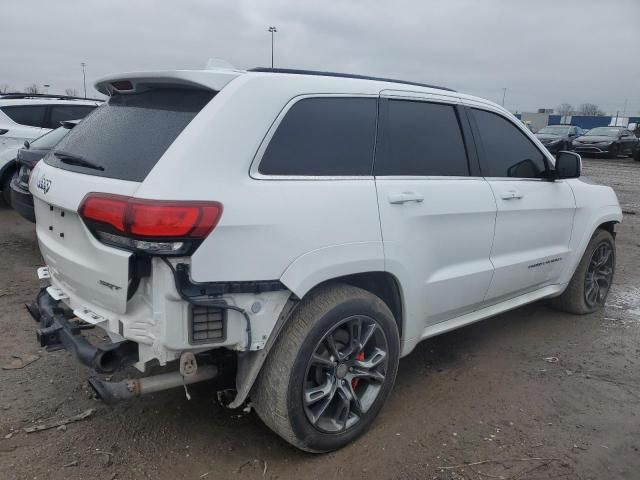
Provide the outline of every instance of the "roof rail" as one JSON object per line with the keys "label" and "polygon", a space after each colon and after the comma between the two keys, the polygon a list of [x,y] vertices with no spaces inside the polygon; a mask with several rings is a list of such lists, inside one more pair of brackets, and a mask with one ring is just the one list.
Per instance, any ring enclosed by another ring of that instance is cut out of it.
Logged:
{"label": "roof rail", "polygon": [[385,78],[354,74],[333,72],[297,69],[279,68],[258,67],[248,70],[250,72],[259,72],[274,73],[293,74],[334,77],[358,79],[379,81],[432,88],[448,91],[455,92],[455,90],[449,88],[416,82]]}
{"label": "roof rail", "polygon": [[18,92],[14,93],[0,93],[0,99],[14,99],[37,98],[48,98],[52,99],[73,100],[80,100],[101,101],[105,99],[89,98],[74,96],[62,95],[34,93],[21,93]]}

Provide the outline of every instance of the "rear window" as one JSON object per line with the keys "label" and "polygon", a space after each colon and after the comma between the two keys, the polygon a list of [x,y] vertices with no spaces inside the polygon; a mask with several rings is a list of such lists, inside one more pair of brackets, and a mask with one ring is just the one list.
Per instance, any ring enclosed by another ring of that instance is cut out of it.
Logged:
{"label": "rear window", "polygon": [[50,149],[54,147],[60,140],[70,132],[70,129],[63,127],[59,127],[58,129],[52,130],[44,135],[31,142],[30,143],[30,149]]}
{"label": "rear window", "polygon": [[80,158],[104,169],[91,168],[74,163],[66,163],[51,153],[45,159],[46,163],[62,169],[93,175],[132,181],[142,181],[173,142],[196,115],[216,95],[213,91],[161,88],[130,94],[116,94],[75,127],[55,148],[56,152]]}
{"label": "rear window", "polygon": [[377,100],[373,98],[319,97],[300,100],[289,109],[272,138],[264,154],[259,167],[259,173],[270,175],[319,176],[359,176],[372,174],[373,152],[375,137],[377,106]]}
{"label": "rear window", "polygon": [[1,108],[2,112],[6,114],[13,121],[21,125],[36,127],[42,127],[46,110],[46,106],[36,105],[25,105],[21,106],[6,106]]}

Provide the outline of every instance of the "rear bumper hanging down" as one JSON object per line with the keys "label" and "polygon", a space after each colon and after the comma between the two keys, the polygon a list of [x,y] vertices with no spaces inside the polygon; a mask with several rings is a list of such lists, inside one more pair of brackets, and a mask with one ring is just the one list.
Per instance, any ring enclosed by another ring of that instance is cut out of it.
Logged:
{"label": "rear bumper hanging down", "polygon": [[100,373],[112,373],[118,370],[134,364],[138,361],[138,347],[136,343],[128,340],[114,343],[108,343],[96,346],[90,343],[82,334],[83,327],[93,327],[89,325],[83,325],[72,321],[73,314],[50,296],[44,287],[39,293],[35,303],[26,306],[30,314],[41,325],[36,331],[36,336],[40,346],[50,349],[64,348],[74,355],[78,361]]}
{"label": "rear bumper hanging down", "polygon": [[[89,325],[85,325],[73,321],[74,316],[72,312],[48,293],[45,286],[39,293],[36,302],[25,306],[30,314],[41,325],[35,332],[41,346],[51,350],[66,349],[81,363],[91,368],[97,373],[112,373],[138,362],[138,344],[128,340],[94,346],[82,334],[83,327],[93,327]],[[108,382],[93,375],[88,382],[99,398],[108,403],[114,403],[118,401],[212,379],[218,375],[218,368],[214,365],[202,365],[193,374],[185,375],[178,371],[134,379],[127,379],[117,382]]]}

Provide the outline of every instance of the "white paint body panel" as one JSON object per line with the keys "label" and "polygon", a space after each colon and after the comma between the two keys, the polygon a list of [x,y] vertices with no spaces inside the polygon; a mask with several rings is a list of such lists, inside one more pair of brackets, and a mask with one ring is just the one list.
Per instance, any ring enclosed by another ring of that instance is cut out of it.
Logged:
{"label": "white paint body panel", "polygon": [[[127,288],[129,277],[129,263],[130,253],[107,246],[98,241],[88,230],[77,213],[82,200],[88,192],[98,191],[131,196],[138,186],[138,182],[130,182],[83,174],[55,168],[40,160],[30,176],[30,190],[34,198],[34,209],[36,217],[36,231],[41,252],[56,286],[76,295],[102,308],[111,310],[116,313],[124,313],[127,308]],[[36,187],[40,181],[49,181],[47,190]],[[119,288],[109,288],[99,282],[105,282]]]}
{"label": "white paint body panel", "polygon": [[[337,95],[420,97],[489,109],[509,118],[545,153],[543,145],[507,111],[490,102],[457,93],[378,81],[223,70],[225,71],[132,73],[108,77],[97,84],[105,92],[113,80],[126,79],[138,84],[160,81],[221,90],[176,139],[142,183],[128,182],[64,171],[39,162],[32,176],[31,190],[36,200],[37,233],[53,286],[69,297],[64,300],[80,317],[105,329],[114,339],[127,338],[140,344],[140,369],[153,358],[164,364],[187,350],[200,351],[222,346],[237,350],[262,348],[291,293],[300,298],[323,281],[350,274],[387,271],[397,279],[403,304],[402,356],[408,354],[420,340],[538,299],[559,294],[565,288],[595,228],[603,222],[622,220],[620,209],[612,189],[576,180],[553,182],[532,182],[450,177],[400,178],[263,178],[255,173],[261,150],[289,104],[302,96]],[[247,310],[257,301],[263,306],[257,314],[251,314],[254,342],[247,346],[244,319],[238,312],[229,312],[227,339],[220,344],[192,346],[188,341],[188,304],[179,297],[169,268],[158,259],[153,260],[151,276],[142,280],[136,294],[127,302],[125,290],[112,292],[98,285],[99,280],[126,286],[124,266],[131,254],[98,243],[75,213],[83,197],[90,191],[125,194],[147,199],[221,201],[225,211],[217,227],[190,258],[175,260],[190,263],[192,279],[197,282],[280,280],[287,290],[262,294],[225,295],[225,300]],[[47,213],[49,204],[66,215],[73,238],[60,239],[47,227],[58,218]],[[388,199],[409,191],[423,196],[422,203],[391,204]],[[522,201],[500,199],[503,190],[515,186],[523,195]],[[42,175],[51,180],[51,188],[46,194],[35,186]],[[530,265],[561,257],[531,272]]]}
{"label": "white paint body panel", "polygon": [[[385,269],[393,274],[403,286],[405,305],[405,336],[408,340],[421,336],[424,329],[432,325],[470,312],[482,304],[493,274],[493,267],[489,258],[493,239],[496,210],[495,202],[490,187],[484,179],[410,178],[403,179],[380,177],[376,179],[379,194],[380,218],[384,241]],[[411,202],[400,204],[389,203],[390,196],[402,192],[414,192],[425,198],[421,203]]]}
{"label": "white paint body panel", "polygon": [[[570,252],[569,247],[575,209],[575,203],[571,187],[564,181],[553,182],[533,180],[489,179],[488,183],[494,193],[497,205],[495,237],[491,251],[491,259],[495,272],[485,301],[494,303],[544,286],[556,282],[565,267]],[[509,197],[514,191],[517,197]]]}

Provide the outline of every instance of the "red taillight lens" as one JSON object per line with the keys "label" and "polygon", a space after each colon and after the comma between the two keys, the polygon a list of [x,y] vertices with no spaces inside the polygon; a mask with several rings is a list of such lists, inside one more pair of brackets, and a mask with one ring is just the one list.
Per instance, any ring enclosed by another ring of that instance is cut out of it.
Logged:
{"label": "red taillight lens", "polygon": [[130,238],[151,241],[184,241],[204,239],[215,227],[220,219],[223,209],[219,202],[183,201],[168,201],[141,199],[118,195],[99,193],[90,193],[83,199],[78,212],[89,228],[100,233],[121,235]]}
{"label": "red taillight lens", "polygon": [[126,233],[125,222],[127,203],[125,197],[109,196],[101,196],[93,194],[89,194],[83,201],[79,210],[80,214],[83,219],[110,225],[120,232]]}
{"label": "red taillight lens", "polygon": [[[191,236],[190,234],[194,229],[200,225],[200,221],[203,216],[202,211],[206,207],[186,205],[162,204],[144,202],[142,203],[132,203],[130,211],[131,218],[130,229],[130,233],[135,236],[156,237],[182,237]],[[214,226],[209,222],[205,227],[206,234],[210,232]]]}

